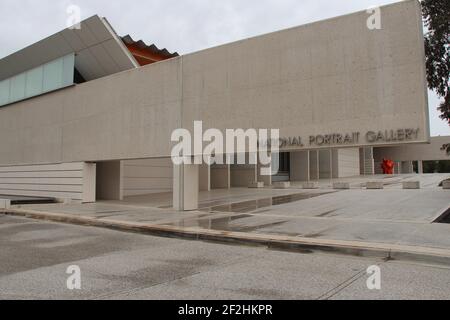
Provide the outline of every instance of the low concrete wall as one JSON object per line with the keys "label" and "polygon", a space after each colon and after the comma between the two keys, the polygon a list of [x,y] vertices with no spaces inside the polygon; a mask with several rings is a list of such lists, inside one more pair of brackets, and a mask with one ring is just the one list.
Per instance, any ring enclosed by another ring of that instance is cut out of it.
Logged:
{"label": "low concrete wall", "polygon": [[230,169],[231,171],[231,175],[230,179],[231,187],[248,187],[250,183],[256,182],[257,178],[257,176],[256,167],[251,165],[232,165]]}
{"label": "low concrete wall", "polygon": [[228,165],[214,165],[212,166],[211,167],[211,189],[226,189],[230,188],[231,179],[230,178],[230,166]]}
{"label": "low concrete wall", "polygon": [[173,188],[173,164],[170,158],[164,158],[160,159],[147,159],[123,161],[123,196],[134,196],[139,195],[172,192]]}
{"label": "low concrete wall", "polygon": [[96,164],[81,163],[70,163],[27,166],[0,166],[0,194],[18,196],[65,198],[83,202],[94,202],[96,198]]}

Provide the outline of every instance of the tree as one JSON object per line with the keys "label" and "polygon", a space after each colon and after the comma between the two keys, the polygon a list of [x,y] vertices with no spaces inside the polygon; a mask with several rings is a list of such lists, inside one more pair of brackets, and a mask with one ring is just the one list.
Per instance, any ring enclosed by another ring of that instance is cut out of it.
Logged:
{"label": "tree", "polygon": [[[428,30],[425,37],[426,64],[428,85],[431,90],[435,91],[440,98],[444,98],[438,109],[441,113],[441,118],[450,124],[450,32],[450,0],[421,0],[424,22]],[[450,154],[450,144],[442,147]]]}
{"label": "tree", "polygon": [[428,31],[425,35],[426,65],[427,69],[427,77],[429,88],[437,93],[444,100],[439,109],[442,113],[441,117],[450,123],[450,92],[449,88],[450,82],[450,7],[450,1],[446,0],[423,0],[422,5],[423,17]]}

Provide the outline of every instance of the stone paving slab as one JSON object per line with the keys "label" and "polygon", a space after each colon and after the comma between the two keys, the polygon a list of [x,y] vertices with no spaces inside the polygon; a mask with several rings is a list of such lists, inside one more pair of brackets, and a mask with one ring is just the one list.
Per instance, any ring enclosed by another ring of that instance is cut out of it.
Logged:
{"label": "stone paving slab", "polygon": [[[377,177],[389,181],[390,188],[374,191],[357,188],[338,192],[328,189],[322,185],[320,190],[301,190],[294,187],[288,190],[258,190],[242,189],[203,193],[200,200],[204,207],[200,211],[179,212],[166,208],[145,206],[145,201],[105,202],[82,205],[78,204],[28,205],[12,208],[11,213],[42,219],[120,229],[128,231],[150,232],[156,234],[191,238],[256,243],[296,244],[300,246],[325,246],[329,250],[341,247],[357,253],[363,248],[370,250],[372,244],[383,254],[391,255],[393,248],[404,247],[407,252],[427,252],[437,250],[443,254],[450,253],[450,224],[432,223],[450,207],[450,193],[437,186],[442,175],[431,175],[423,177],[417,175],[398,177]],[[420,190],[402,190],[402,181],[419,178],[425,187]],[[362,178],[350,180],[354,184],[361,184]]]}
{"label": "stone paving slab", "polygon": [[445,209],[450,207],[450,193],[446,190],[438,189],[410,190],[395,189],[391,190],[353,190],[343,191],[301,201],[264,209],[264,211],[256,210],[252,213],[270,214],[276,215],[291,216],[339,218],[348,218],[362,220],[368,219],[373,220],[410,221],[416,221],[430,223],[434,221]]}

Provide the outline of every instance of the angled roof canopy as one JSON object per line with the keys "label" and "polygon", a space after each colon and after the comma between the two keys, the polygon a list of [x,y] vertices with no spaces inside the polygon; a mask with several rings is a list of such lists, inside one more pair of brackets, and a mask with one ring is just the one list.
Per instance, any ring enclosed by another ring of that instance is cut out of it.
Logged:
{"label": "angled roof canopy", "polygon": [[71,53],[75,53],[75,67],[84,79],[88,81],[119,72],[138,67],[139,64],[115,32],[106,19],[95,15],[81,22],[81,29],[72,29],[68,28],[0,60],[0,81],[6,79],[64,56]]}

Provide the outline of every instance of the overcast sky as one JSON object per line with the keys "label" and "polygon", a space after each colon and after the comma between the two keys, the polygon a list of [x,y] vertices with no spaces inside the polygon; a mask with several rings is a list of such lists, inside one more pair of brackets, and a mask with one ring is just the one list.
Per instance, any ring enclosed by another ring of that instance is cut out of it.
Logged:
{"label": "overcast sky", "polygon": [[[0,58],[10,54],[65,28],[68,16],[66,12],[68,5],[75,4],[81,8],[82,19],[98,14],[107,18],[119,35],[130,34],[135,40],[142,39],[148,43],[154,43],[161,48],[165,47],[170,51],[176,51],[183,54],[261,34],[366,9],[370,7],[396,2],[398,0],[72,0],[0,0]],[[438,98],[431,92],[430,97],[431,135],[450,135],[450,127],[444,121],[440,120],[436,109]]]}

